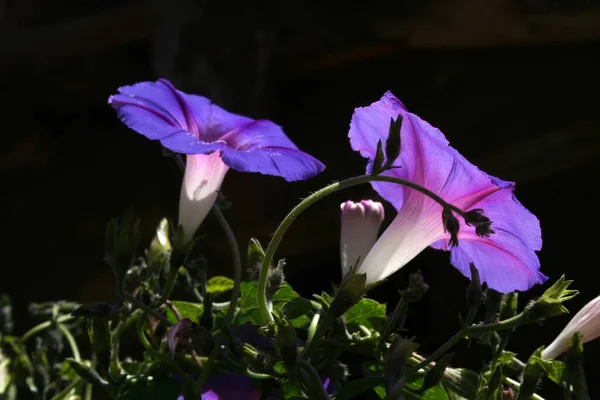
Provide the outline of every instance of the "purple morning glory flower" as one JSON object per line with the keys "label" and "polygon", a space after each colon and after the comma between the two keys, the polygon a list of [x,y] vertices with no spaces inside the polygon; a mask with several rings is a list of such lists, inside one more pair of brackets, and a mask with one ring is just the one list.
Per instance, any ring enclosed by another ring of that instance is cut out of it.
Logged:
{"label": "purple morning glory flower", "polygon": [[[218,374],[209,376],[204,386],[204,391],[201,395],[201,400],[236,400],[240,399],[249,400],[260,400],[263,395],[262,391],[252,385],[252,379],[246,376],[230,373]],[[183,400],[185,396],[179,395],[176,400]],[[179,376],[178,380],[182,380]]]}
{"label": "purple morning glory flower", "polygon": [[[246,376],[232,373],[223,373],[209,376],[204,386],[205,391],[201,395],[201,400],[261,400],[263,397],[263,391],[253,385],[252,379]],[[330,379],[326,378],[323,383],[324,389],[331,394],[335,394],[335,388],[330,383]],[[268,396],[265,400],[281,400],[282,398],[278,396]],[[179,395],[176,400],[184,400],[184,395]],[[179,377],[175,377],[181,381],[183,380]]]}
{"label": "purple morning glory flower", "polygon": [[389,170],[383,174],[402,178],[420,184],[465,211],[483,209],[486,216],[491,219],[494,233],[487,237],[478,235],[474,227],[460,222],[457,246],[450,246],[450,233],[445,231],[441,220],[442,210],[441,206],[421,193],[399,185],[373,181],[373,188],[397,209],[398,215],[375,244],[362,263],[358,272],[367,274],[367,282],[375,282],[384,279],[402,267],[427,247],[451,251],[451,263],[464,275],[470,279],[469,263],[473,263],[479,272],[481,281],[487,283],[488,287],[504,293],[516,290],[526,290],[536,284],[545,282],[548,278],[539,271],[540,264],[536,251],[541,250],[542,242],[540,224],[536,217],[512,195],[516,184],[495,178],[478,169],[450,146],[444,135],[440,131],[410,112],[391,92],[387,92],[380,100],[367,107],[356,109],[351,121],[349,135],[352,148],[369,160],[367,172],[371,171],[379,140],[385,144],[389,132],[390,120],[402,115],[401,140],[401,151],[393,165],[402,167]]}
{"label": "purple morning glory flower", "polygon": [[321,172],[324,168],[323,164],[311,156],[299,150],[278,125],[268,120],[257,120],[230,113],[211,103],[207,98],[180,92],[165,78],[154,82],[143,82],[119,88],[119,93],[110,97],[109,102],[117,111],[119,117],[128,127],[152,140],[159,140],[163,146],[177,153],[188,154],[180,201],[179,223],[183,225],[186,236],[190,238],[208,213],[217,196],[217,192],[229,168],[244,172],[255,172],[282,177],[288,181],[305,180]]}

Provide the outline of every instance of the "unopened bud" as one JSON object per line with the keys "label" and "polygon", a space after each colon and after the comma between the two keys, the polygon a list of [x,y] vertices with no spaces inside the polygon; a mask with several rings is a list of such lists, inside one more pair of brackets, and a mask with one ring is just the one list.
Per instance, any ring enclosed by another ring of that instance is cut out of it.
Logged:
{"label": "unopened bud", "polygon": [[485,308],[486,312],[484,320],[484,324],[489,324],[495,322],[498,316],[503,297],[502,294],[490,288],[486,289],[485,302]]}
{"label": "unopened bud", "polygon": [[277,264],[274,268],[270,268],[268,274],[268,285],[271,290],[275,291],[281,287],[283,283],[285,278],[284,273],[284,269],[286,265],[285,259],[280,259]]}
{"label": "unopened bud", "polygon": [[422,386],[420,391],[425,391],[430,388],[438,384],[442,378],[453,357],[453,353],[447,353],[427,372],[424,378]]}
{"label": "unopened bud", "polygon": [[423,276],[420,272],[416,272],[409,275],[409,285],[407,289],[400,291],[401,297],[408,303],[414,303],[418,302],[427,291],[429,287],[424,281]]}
{"label": "unopened bud", "polygon": [[146,259],[149,269],[153,271],[160,271],[166,268],[169,263],[170,255],[171,257],[172,247],[169,237],[170,233],[168,220],[164,217],[160,222],[156,230],[156,233],[146,253]]}
{"label": "unopened bud", "polygon": [[397,391],[403,387],[406,373],[406,364],[411,355],[418,349],[419,345],[411,340],[413,339],[405,339],[399,336],[397,336],[390,346],[384,362],[384,377],[388,392],[392,391],[395,393],[400,393]]}
{"label": "unopened bud", "polygon": [[569,285],[574,281],[566,281],[563,275],[555,284],[548,288],[540,298],[530,303],[523,312],[531,321],[535,321],[550,317],[556,316],[568,313],[567,309],[562,303],[578,295],[578,291],[568,289]]}
{"label": "unopened bud", "polygon": [[366,279],[366,274],[357,274],[350,272],[343,280],[329,308],[329,312],[336,318],[342,315],[351,307],[359,301],[363,297],[367,290]]}
{"label": "unopened bud", "polygon": [[473,310],[477,310],[480,306],[482,301],[482,292],[480,280],[479,272],[473,263],[470,263],[471,282],[468,287],[466,296],[467,300],[468,307]]}
{"label": "unopened bud", "polygon": [[342,272],[343,276],[352,270],[356,271],[375,243],[377,239],[379,230],[384,218],[384,209],[381,203],[370,200],[363,200],[356,203],[352,201],[347,201],[341,204],[341,224],[340,253]]}
{"label": "unopened bud", "polygon": [[491,228],[492,221],[488,217],[483,214],[483,209],[475,209],[465,212],[463,215],[465,222],[468,226],[475,226],[476,234],[481,237],[487,237],[496,232]]}
{"label": "unopened bud", "polygon": [[442,212],[442,219],[444,230],[444,232],[450,233],[450,241],[449,239],[450,246],[458,246],[458,234],[460,226],[458,219],[454,215],[450,208],[445,207]]}
{"label": "unopened bud", "polygon": [[287,318],[276,316],[276,343],[279,354],[285,365],[289,375],[292,378],[296,376],[297,350],[297,338],[295,328]]}

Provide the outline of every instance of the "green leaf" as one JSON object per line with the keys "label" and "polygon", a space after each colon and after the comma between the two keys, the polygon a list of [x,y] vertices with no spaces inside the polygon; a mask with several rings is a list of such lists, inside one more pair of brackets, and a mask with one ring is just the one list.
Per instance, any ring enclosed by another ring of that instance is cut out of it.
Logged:
{"label": "green leaf", "polygon": [[516,355],[517,354],[509,351],[503,351],[501,355],[498,359],[499,363],[503,365],[510,366],[512,363],[512,361]]}
{"label": "green leaf", "polygon": [[261,320],[258,312],[257,291],[257,281],[244,281],[240,283],[241,295],[238,303],[240,310],[236,319],[239,325],[249,322],[255,325],[260,325]]}
{"label": "green leaf", "polygon": [[[257,292],[257,281],[245,281],[241,283],[241,297],[239,303],[240,311],[237,318],[237,323],[241,324],[249,322],[255,325],[261,325],[261,319],[258,311]],[[299,297],[299,294],[292,289],[286,282],[275,292],[272,298],[273,308],[274,311],[281,311],[284,305]],[[302,327],[310,320],[305,316],[301,316],[292,320],[292,324],[296,327]]]}
{"label": "green leaf", "polygon": [[342,386],[336,397],[336,400],[344,400],[351,399],[363,394],[372,389],[378,386],[381,386],[384,382],[383,376],[376,377],[374,376],[372,377],[368,377],[351,381]]}
{"label": "green leaf", "polygon": [[[362,363],[362,369],[364,377],[383,377],[383,366],[382,364],[370,361]],[[383,400],[386,396],[386,391],[383,384],[382,384],[373,388],[376,394]]]}
{"label": "green leaf", "polygon": [[438,384],[428,389],[424,392],[420,394],[420,389],[423,384],[423,378],[421,377],[411,382],[408,382],[403,390],[404,395],[407,400],[449,400],[448,394],[441,383]]}
{"label": "green leaf", "polygon": [[214,296],[217,296],[233,289],[234,285],[234,281],[228,277],[220,276],[216,276],[209,279],[207,283],[207,292]]}
{"label": "green leaf", "polygon": [[284,302],[287,302],[299,297],[299,294],[292,289],[287,283],[284,283],[275,293],[272,298],[274,305],[278,305],[278,310],[282,307]]}
{"label": "green leaf", "polygon": [[348,310],[345,314],[345,320],[348,325],[362,325],[370,329],[381,330],[383,326],[386,316],[386,304],[381,304],[371,299],[363,298],[355,305]]}
{"label": "green leaf", "polygon": [[282,361],[278,361],[274,364],[273,368],[277,373],[284,374],[287,372],[285,365],[286,364]]}
{"label": "green leaf", "polygon": [[362,369],[364,376],[370,377],[373,376],[378,376],[383,375],[383,366],[382,364],[370,361],[369,361],[362,363]]}
{"label": "green leaf", "polygon": [[282,311],[285,316],[289,319],[295,319],[300,317],[308,313],[312,310],[312,305],[310,301],[301,297],[297,297],[288,302],[284,303],[282,307]]}
{"label": "green leaf", "polygon": [[88,363],[84,363],[70,358],[66,358],[66,363],[82,378],[96,385],[101,386],[107,386],[110,384],[104,380]]}
{"label": "green leaf", "polygon": [[566,367],[564,363],[560,361],[554,361],[541,359],[536,357],[535,359],[542,368],[549,379],[559,385],[564,381],[564,375]]}
{"label": "green leaf", "polygon": [[303,398],[302,397],[302,391],[298,383],[288,379],[288,380],[283,381],[283,385],[282,383],[284,394],[284,398],[287,399],[291,399],[297,397]]}
{"label": "green leaf", "polygon": [[[174,307],[178,310],[182,318],[188,318],[193,321],[197,321],[199,316],[201,316],[203,312],[203,304],[181,301],[173,301],[172,303]],[[177,318],[171,309],[167,307],[166,312],[166,316],[168,320],[174,323],[178,322]]]}

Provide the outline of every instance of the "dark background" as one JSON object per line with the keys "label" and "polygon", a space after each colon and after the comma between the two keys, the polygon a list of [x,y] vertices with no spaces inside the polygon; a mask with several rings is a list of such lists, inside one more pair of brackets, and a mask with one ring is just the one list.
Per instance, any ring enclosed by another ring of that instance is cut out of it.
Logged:
{"label": "dark background", "polygon": [[[133,205],[147,241],[161,216],[175,217],[181,176],[173,161],[161,156],[160,146],[127,129],[106,102],[119,86],[166,77],[187,93],[203,94],[230,111],[277,121],[297,145],[327,164],[326,172],[307,182],[288,184],[279,178],[229,172],[223,190],[234,206],[225,212],[243,247],[253,235],[265,244],[281,219],[301,198],[328,183],[364,172],[364,161],[348,147],[347,132],[354,107],[368,105],[390,89],[414,112],[441,129],[460,152],[488,173],[517,183],[516,195],[541,221],[543,231],[542,270],[553,281],[565,273],[583,293],[568,305],[574,311],[599,294],[597,249],[598,203],[595,187],[600,176],[600,126],[597,94],[600,88],[600,2],[593,0],[437,0],[320,1],[112,0],[0,0],[0,82],[4,144],[0,148],[2,263],[1,291],[10,293],[16,302],[17,330],[22,332],[31,324],[26,314],[27,302],[66,298],[81,301],[114,301],[113,278],[102,260],[105,222]],[[302,293],[328,289],[339,280],[339,202],[377,196],[367,186],[329,197],[301,217],[288,234],[277,256],[288,259],[287,278]],[[418,335],[424,351],[432,351],[458,329],[457,313],[464,309],[465,279],[449,265],[447,254],[428,249],[372,295],[394,304],[409,272],[420,268],[432,289],[409,317],[410,334]],[[565,315],[543,325],[523,327],[508,346],[524,359],[539,345],[548,344],[569,320]],[[212,273],[228,274],[230,266],[226,241],[216,223],[209,218],[201,228]],[[587,373],[592,399],[600,390],[594,359],[600,357],[599,343],[586,344]],[[479,349],[472,348],[463,362],[477,367]],[[521,297],[521,306],[544,290],[537,287]],[[555,387],[548,381],[542,389],[549,399],[556,397]]]}

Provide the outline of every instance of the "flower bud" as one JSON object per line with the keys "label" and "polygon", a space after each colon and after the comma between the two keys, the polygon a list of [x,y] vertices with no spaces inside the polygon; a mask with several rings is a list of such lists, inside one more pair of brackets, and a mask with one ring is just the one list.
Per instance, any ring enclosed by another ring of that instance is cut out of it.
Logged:
{"label": "flower bud", "polygon": [[418,302],[427,291],[429,287],[424,281],[423,276],[420,272],[413,273],[409,275],[409,285],[407,289],[399,291],[401,296],[407,303],[414,303]]}
{"label": "flower bud", "polygon": [[283,316],[280,318],[276,316],[276,343],[279,354],[285,365],[290,377],[296,377],[297,348],[297,338],[295,328],[288,319]]}
{"label": "flower bud", "polygon": [[537,321],[546,318],[561,315],[569,312],[567,309],[562,303],[578,295],[578,291],[568,289],[569,285],[574,281],[566,281],[564,275],[558,280],[558,281],[545,291],[543,295],[538,299],[532,302],[525,308],[524,313],[530,321]]}
{"label": "flower bud", "polygon": [[467,290],[466,297],[469,308],[473,310],[477,310],[480,306],[482,301],[482,292],[480,279],[479,272],[473,263],[470,263],[471,280]]}
{"label": "flower bud", "polygon": [[446,353],[426,374],[424,378],[423,383],[420,390],[424,392],[428,389],[438,384],[442,378],[453,357],[454,353]]}
{"label": "flower bud", "polygon": [[450,241],[449,239],[450,246],[458,246],[458,234],[460,226],[458,219],[454,215],[451,209],[445,207],[442,212],[442,219],[444,231],[450,233]]}
{"label": "flower bud", "polygon": [[488,237],[495,232],[491,227],[492,221],[487,217],[483,213],[483,209],[474,209],[468,211],[464,213],[463,217],[465,222],[468,226],[475,226],[476,234],[481,237]]}
{"label": "flower bud", "polygon": [[141,234],[139,228],[139,221],[134,220],[133,212],[130,210],[120,219],[116,218],[111,220],[107,225],[105,233],[105,260],[112,268],[117,280],[117,289],[121,290],[125,273],[134,261]]}
{"label": "flower bud", "polygon": [[381,203],[370,200],[363,200],[357,203],[350,201],[341,204],[341,236],[340,245],[342,276],[352,269],[356,270],[364,260],[376,241],[381,224],[384,218],[384,209]]}
{"label": "flower bud", "polygon": [[594,339],[600,337],[600,296],[588,303],[576,314],[558,336],[542,353],[542,358],[547,359],[554,359],[569,348],[573,335],[578,332],[581,336],[581,341],[584,343]]}
{"label": "flower bud", "polygon": [[163,218],[156,229],[156,234],[151,243],[146,253],[146,259],[149,269],[153,271],[161,271],[168,265],[171,254],[172,248],[169,236],[170,232],[169,227],[169,223],[167,219]]}

